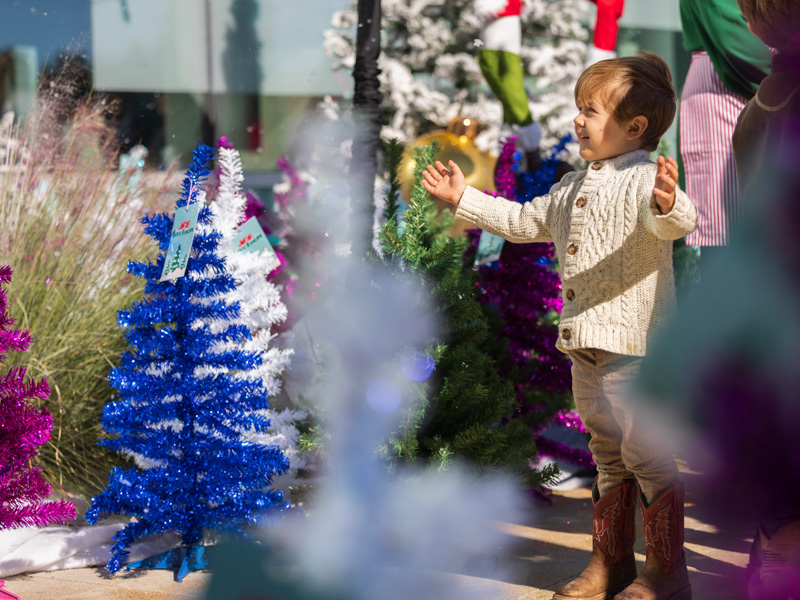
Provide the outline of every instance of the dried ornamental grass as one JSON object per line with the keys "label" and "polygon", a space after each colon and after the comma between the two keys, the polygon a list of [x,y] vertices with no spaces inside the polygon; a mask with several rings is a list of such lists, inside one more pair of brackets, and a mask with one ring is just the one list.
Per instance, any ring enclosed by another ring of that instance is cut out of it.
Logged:
{"label": "dried ornamental grass", "polygon": [[[142,297],[143,283],[127,274],[126,262],[155,254],[151,240],[143,235],[139,221],[146,210],[163,209],[171,199],[168,173],[149,174],[136,186],[117,173],[117,148],[103,101],[85,100],[65,109],[56,85],[42,98],[33,115],[17,127],[7,115],[0,126],[0,263],[12,266],[16,284],[9,290],[10,312],[17,320],[15,326],[35,331],[35,344],[24,358],[30,378],[48,378],[52,388],[51,397],[43,402],[55,418],[51,442],[43,447],[39,459],[49,480],[61,490],[89,496],[104,486],[109,469],[118,463],[119,457],[97,445],[102,409],[113,393],[106,379],[109,368],[118,361],[127,341],[116,322],[117,310]],[[13,356],[6,367],[15,365]]]}

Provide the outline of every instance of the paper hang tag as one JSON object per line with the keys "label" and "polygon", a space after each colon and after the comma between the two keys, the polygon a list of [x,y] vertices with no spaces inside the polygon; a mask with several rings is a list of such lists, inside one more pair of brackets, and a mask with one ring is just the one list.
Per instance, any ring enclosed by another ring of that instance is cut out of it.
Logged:
{"label": "paper hang tag", "polygon": [[486,231],[482,231],[481,233],[475,260],[475,266],[493,262],[499,260],[501,255],[505,239],[499,236],[490,233]]}
{"label": "paper hang tag", "polygon": [[194,236],[200,207],[200,203],[194,203],[187,206],[177,208],[175,214],[169,246],[165,260],[160,281],[174,280],[184,276],[191,251]]}
{"label": "paper hang tag", "polygon": [[252,217],[239,227],[238,232],[234,238],[234,251],[243,253],[262,252],[266,252],[265,261],[267,264],[267,273],[270,273],[280,265],[280,261],[256,217]]}
{"label": "paper hang tag", "polygon": [[399,236],[403,236],[405,232],[406,226],[406,213],[409,209],[409,205],[401,198],[398,197],[397,204],[397,209],[395,214],[397,222],[397,230]]}

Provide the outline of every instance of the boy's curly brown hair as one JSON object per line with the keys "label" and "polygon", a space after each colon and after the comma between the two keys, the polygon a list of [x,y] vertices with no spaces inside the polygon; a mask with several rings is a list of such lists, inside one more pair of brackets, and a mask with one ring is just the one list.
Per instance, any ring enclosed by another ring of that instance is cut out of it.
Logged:
{"label": "boy's curly brown hair", "polygon": [[649,122],[642,137],[643,149],[655,152],[661,138],[673,122],[677,107],[670,69],[664,59],[652,52],[640,51],[635,55],[600,61],[588,67],[579,78],[575,88],[575,100],[578,105],[585,105],[590,98],[597,98],[612,114],[617,123],[625,123],[639,115],[644,115]]}

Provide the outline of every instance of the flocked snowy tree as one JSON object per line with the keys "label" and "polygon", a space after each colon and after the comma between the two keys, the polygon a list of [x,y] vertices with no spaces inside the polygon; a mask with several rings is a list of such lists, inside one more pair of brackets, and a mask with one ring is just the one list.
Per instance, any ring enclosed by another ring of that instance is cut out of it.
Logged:
{"label": "flocked snowy tree", "polygon": [[[452,118],[459,115],[477,119],[489,127],[477,135],[476,144],[483,152],[497,152],[502,116],[502,104],[491,95],[475,58],[480,46],[480,20],[473,7],[474,0],[382,0],[384,39],[379,61],[384,117],[383,138],[396,138],[407,143],[431,129],[446,127]],[[589,3],[584,0],[526,0],[522,21],[523,45],[521,59],[528,78],[531,111],[544,129],[543,145],[547,148],[572,129],[574,84],[584,67],[588,39]],[[336,59],[335,68],[352,68],[354,64],[357,15],[354,1],[352,8],[334,13],[331,29],[325,32],[324,50]],[[341,102],[327,97],[326,106],[332,114],[339,111]]]}
{"label": "flocked snowy tree", "polygon": [[285,508],[281,493],[270,489],[271,478],[287,469],[288,463],[278,447],[253,444],[241,431],[253,429],[264,434],[269,424],[259,411],[269,408],[263,384],[232,375],[257,369],[263,360],[259,352],[219,347],[229,342],[240,343],[251,338],[248,327],[235,321],[239,316],[239,306],[219,298],[235,288],[234,280],[225,270],[225,262],[217,253],[221,235],[208,229],[212,211],[204,205],[205,195],[202,188],[214,150],[202,144],[195,152],[176,205],[200,204],[197,223],[205,229],[194,237],[185,277],[160,282],[175,218],[167,214],[147,215],[143,220],[146,233],[158,242],[161,251],[156,263],[129,262],[129,272],[147,280],[144,299],[119,313],[119,324],[124,327],[130,347],[108,378],[121,395],[104,407],[102,424],[109,437],[100,442],[114,450],[137,454],[154,463],[149,469],[117,468],[111,472],[107,489],[93,498],[86,519],[93,524],[106,515],[122,514],[134,517],[116,536],[107,569],[114,573],[126,563],[130,545],[136,540],[170,531],[182,535],[182,552],[168,561],[184,571],[196,567],[209,531],[241,532],[267,514]]}
{"label": "flocked snowy tree", "polygon": [[[212,215],[211,228],[222,235],[218,253],[226,262],[226,268],[236,282],[236,288],[224,294],[219,298],[230,304],[239,303],[239,317],[232,321],[246,325],[253,338],[240,343],[230,341],[219,344],[219,350],[232,350],[239,347],[248,352],[255,352],[261,356],[261,363],[254,369],[238,372],[235,377],[263,385],[263,394],[273,398],[280,392],[283,372],[289,364],[293,350],[277,347],[274,343],[275,334],[273,328],[287,319],[287,309],[281,298],[279,287],[267,279],[272,255],[269,251],[253,252],[240,252],[233,246],[238,228],[246,219],[247,198],[242,190],[243,172],[239,152],[222,146],[219,150],[219,185],[215,201],[211,205]],[[277,445],[289,461],[288,475],[291,480],[306,463],[306,455],[297,448],[299,437],[298,422],[307,417],[303,410],[288,408],[278,411],[270,408],[258,412],[271,423],[266,432],[247,431],[246,437],[266,446]],[[211,323],[212,331],[218,327],[217,323]]]}

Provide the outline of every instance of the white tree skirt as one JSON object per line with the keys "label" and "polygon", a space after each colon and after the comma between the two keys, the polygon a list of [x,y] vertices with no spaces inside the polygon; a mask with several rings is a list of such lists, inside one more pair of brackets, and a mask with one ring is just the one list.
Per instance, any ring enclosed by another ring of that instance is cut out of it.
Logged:
{"label": "white tree skirt", "polygon": [[[108,525],[84,526],[52,526],[40,528],[28,528],[0,531],[0,578],[33,571],[47,571],[105,565],[110,557],[110,550],[113,545],[112,536],[125,526],[122,522]],[[178,546],[181,539],[173,534],[133,544],[130,550],[130,562],[136,561],[165,551]]]}

